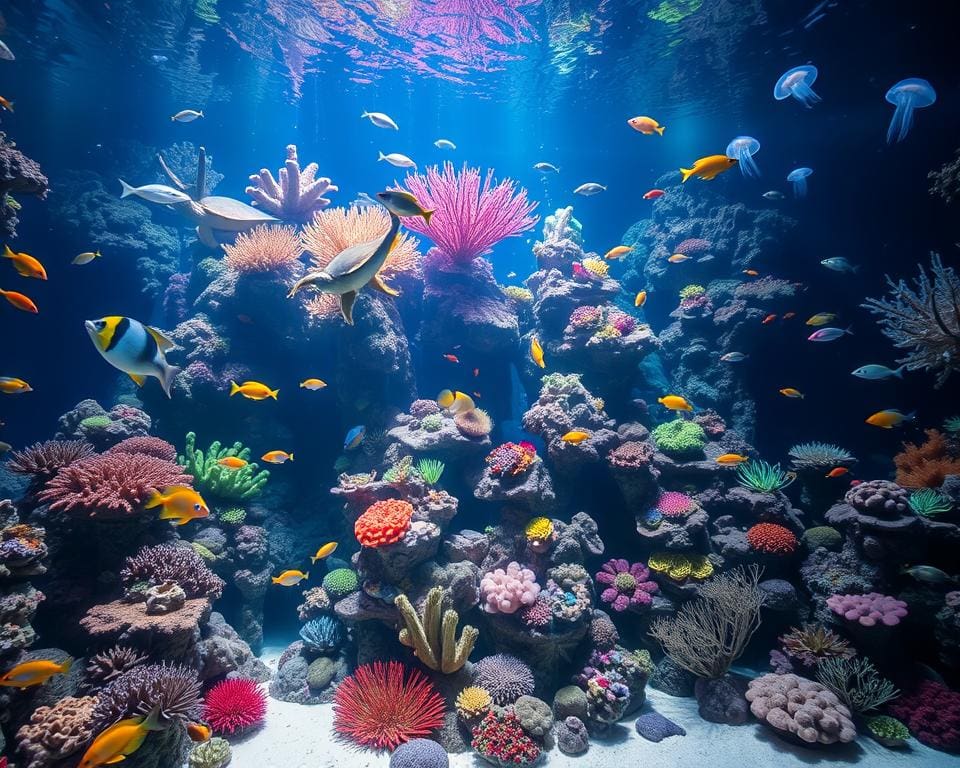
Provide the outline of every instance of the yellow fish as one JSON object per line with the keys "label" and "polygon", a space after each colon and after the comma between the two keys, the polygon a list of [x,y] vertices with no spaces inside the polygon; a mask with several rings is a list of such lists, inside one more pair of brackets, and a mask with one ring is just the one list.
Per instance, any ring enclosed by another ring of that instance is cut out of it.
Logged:
{"label": "yellow fish", "polygon": [[3,258],[10,259],[15,269],[21,276],[43,280],[47,280],[47,274],[41,262],[32,256],[25,253],[16,253],[7,245],[4,246]]}
{"label": "yellow fish", "polygon": [[212,735],[212,731],[210,727],[204,723],[192,722],[186,726],[187,733],[191,741],[198,743],[209,741]]}
{"label": "yellow fish", "polygon": [[140,748],[150,731],[162,730],[163,726],[159,724],[160,705],[156,705],[146,718],[142,716],[121,720],[110,726],[99,734],[87,750],[77,768],[98,768],[120,762]]}
{"label": "yellow fish", "polygon": [[28,383],[21,379],[12,377],[0,377],[0,393],[7,394],[17,394],[34,391]]}
{"label": "yellow fish", "polygon": [[809,318],[806,322],[806,325],[815,326],[821,326],[826,325],[832,322],[837,318],[837,314],[827,313],[818,313]]}
{"label": "yellow fish", "polygon": [[676,411],[693,411],[693,407],[684,397],[676,395],[669,394],[662,397],[658,398],[658,402],[668,409]]}
{"label": "yellow fish", "polygon": [[282,464],[288,461],[293,461],[294,457],[293,453],[288,453],[281,450],[274,450],[266,453],[261,457],[263,461],[273,464]]}
{"label": "yellow fish", "polygon": [[645,135],[650,135],[656,133],[663,137],[665,126],[660,125],[656,119],[648,116],[636,116],[627,121],[632,128]]}
{"label": "yellow fish", "polygon": [[691,257],[684,254],[678,254],[680,253],[671,255],[668,259],[668,262],[675,264],[684,262],[691,259]]}
{"label": "yellow fish", "polygon": [[325,382],[317,378],[309,378],[300,383],[300,388],[305,388],[309,390],[314,391],[324,388],[328,385]]}
{"label": "yellow fish", "polygon": [[74,265],[85,265],[97,258],[101,257],[101,252],[98,250],[94,252],[85,252],[80,254],[73,259],[71,263]]}
{"label": "yellow fish", "polygon": [[604,258],[609,260],[621,258],[632,251],[633,247],[622,245],[620,245],[610,249],[605,255]]}
{"label": "yellow fish", "polygon": [[209,517],[210,511],[202,497],[193,489],[187,486],[176,485],[167,487],[160,491],[155,490],[145,505],[145,509],[151,509],[157,507],[163,507],[158,519],[165,520],[175,520],[178,526],[182,526],[194,519]]}
{"label": "yellow fish", "polygon": [[645,305],[647,298],[647,292],[642,290],[636,294],[634,303],[635,307],[641,307]]}
{"label": "yellow fish", "polygon": [[695,176],[705,180],[711,180],[721,173],[724,172],[737,165],[738,161],[736,158],[731,158],[724,155],[711,155],[696,160],[691,168],[679,168],[682,175],[682,182],[686,182],[690,177]]}
{"label": "yellow fish", "polygon": [[231,469],[239,469],[249,464],[246,460],[233,456],[228,456],[216,462],[221,466]]}
{"label": "yellow fish", "polygon": [[531,338],[530,347],[530,354],[532,359],[536,365],[543,369],[546,368],[544,358],[543,349],[538,339],[535,336]]}
{"label": "yellow fish", "polygon": [[799,399],[803,399],[804,395],[798,390],[794,388],[784,388],[779,390],[780,394],[790,398]]}
{"label": "yellow fish", "polygon": [[748,461],[750,457],[733,453],[726,453],[716,458],[715,462],[723,466],[736,466]]}
{"label": "yellow fish", "polygon": [[876,412],[865,420],[868,424],[882,428],[889,429],[899,425],[905,422],[913,421],[915,417],[915,412],[904,414],[898,410],[894,409],[890,409]]}
{"label": "yellow fish", "polygon": [[276,577],[272,577],[272,583],[288,587],[297,585],[301,581],[309,578],[309,574],[298,570],[286,570]]}
{"label": "yellow fish", "polygon": [[62,663],[58,663],[51,660],[37,660],[24,662],[13,667],[0,677],[0,686],[18,688],[22,690],[31,687],[44,684],[53,676],[59,674],[65,674],[70,670],[73,659],[68,659]]}
{"label": "yellow fish", "polygon": [[437,402],[440,407],[450,411],[455,414],[467,412],[475,409],[475,403],[469,395],[459,391],[444,390],[437,396]]}
{"label": "yellow fish", "polygon": [[328,542],[319,548],[314,556],[310,558],[312,563],[315,564],[318,560],[322,560],[332,554],[338,547],[338,542]]}
{"label": "yellow fish", "polygon": [[271,397],[276,401],[279,389],[272,390],[266,385],[260,382],[254,381],[247,381],[239,386],[235,381],[231,381],[230,396],[239,393],[247,399],[258,400],[262,400]]}
{"label": "yellow fish", "polygon": [[573,430],[568,432],[561,437],[562,441],[575,445],[578,445],[591,437],[591,433],[580,430]]}

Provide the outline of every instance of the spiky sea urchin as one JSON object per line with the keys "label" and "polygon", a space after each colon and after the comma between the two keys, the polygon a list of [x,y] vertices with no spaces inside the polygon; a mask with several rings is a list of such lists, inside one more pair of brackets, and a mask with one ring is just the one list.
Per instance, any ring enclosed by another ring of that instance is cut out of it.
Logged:
{"label": "spiky sea urchin", "polygon": [[795,445],[787,452],[791,459],[792,469],[801,470],[809,469],[814,470],[828,469],[839,466],[845,466],[853,463],[857,460],[851,453],[836,445],[823,442],[808,442]]}
{"label": "spiky sea urchin", "polygon": [[503,706],[511,704],[522,695],[530,695],[534,692],[535,683],[532,671],[528,665],[517,657],[507,654],[496,654],[483,658],[474,665],[474,684],[488,691],[494,703]]}
{"label": "spiky sea urchin", "polygon": [[783,651],[790,657],[809,667],[814,667],[823,661],[832,658],[840,658],[849,659],[856,656],[856,651],[849,643],[834,632],[819,624],[805,624],[800,628],[794,627],[788,632],[779,638]]}

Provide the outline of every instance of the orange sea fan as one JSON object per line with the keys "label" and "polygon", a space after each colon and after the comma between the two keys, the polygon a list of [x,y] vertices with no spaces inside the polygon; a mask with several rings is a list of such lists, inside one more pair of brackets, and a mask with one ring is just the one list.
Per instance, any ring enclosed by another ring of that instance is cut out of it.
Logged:
{"label": "orange sea fan", "polygon": [[295,228],[291,226],[279,226],[271,227],[261,225],[246,233],[239,234],[233,245],[223,245],[225,256],[224,262],[229,269],[244,274],[257,273],[280,272],[289,270],[303,252]]}
{"label": "orange sea fan", "polygon": [[897,469],[896,481],[899,485],[910,488],[937,488],[941,486],[946,476],[952,474],[960,474],[960,458],[950,455],[945,435],[935,429],[926,429],[927,440],[921,445],[905,443],[903,451],[893,458]]}

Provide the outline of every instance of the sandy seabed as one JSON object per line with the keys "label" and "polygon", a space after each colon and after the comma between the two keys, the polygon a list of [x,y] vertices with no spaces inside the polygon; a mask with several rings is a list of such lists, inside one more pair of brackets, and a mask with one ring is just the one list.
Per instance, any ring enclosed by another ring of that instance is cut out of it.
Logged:
{"label": "sandy seabed", "polygon": [[[803,768],[813,765],[859,765],[874,768],[960,768],[960,757],[931,749],[912,740],[907,747],[892,751],[862,735],[855,744],[804,749],[784,742],[758,722],[736,727],[713,724],[700,719],[695,700],[673,697],[648,687],[645,711],[655,710],[686,729],[686,737],[671,737],[657,744],[646,741],[635,732],[632,719],[625,720],[608,739],[592,740],[587,754],[571,758],[554,749],[537,765],[543,768],[640,768],[645,765],[660,768]],[[333,731],[333,710],[331,704],[307,706],[270,699],[265,725],[259,731],[233,743],[232,768],[387,768],[390,754],[361,750],[335,738]],[[451,768],[491,768],[472,752],[450,755]],[[274,670],[282,647],[265,649],[262,659]]]}

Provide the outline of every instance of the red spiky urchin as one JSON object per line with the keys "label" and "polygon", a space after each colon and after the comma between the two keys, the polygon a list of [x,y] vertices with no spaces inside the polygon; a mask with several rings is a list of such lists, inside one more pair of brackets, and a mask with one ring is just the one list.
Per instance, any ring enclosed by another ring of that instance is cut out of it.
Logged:
{"label": "red spiky urchin", "polygon": [[426,677],[416,669],[409,669],[401,663],[392,661],[388,663],[378,662],[361,666],[338,686],[334,696],[334,727],[338,734],[366,747],[392,750],[411,739],[426,736],[443,724],[445,710],[444,701]]}
{"label": "red spiky urchin", "polygon": [[206,695],[203,714],[204,719],[216,733],[230,734],[244,730],[259,724],[265,718],[267,705],[266,695],[256,681],[244,678],[236,678],[222,681],[213,687]]}

